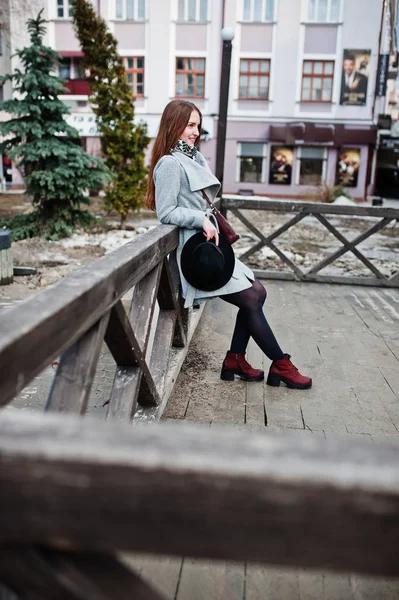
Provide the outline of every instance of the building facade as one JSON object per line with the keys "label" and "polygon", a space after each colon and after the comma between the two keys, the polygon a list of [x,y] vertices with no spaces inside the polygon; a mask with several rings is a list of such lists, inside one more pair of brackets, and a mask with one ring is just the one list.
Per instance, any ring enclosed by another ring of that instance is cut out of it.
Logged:
{"label": "building facade", "polygon": [[[380,57],[383,52],[392,53],[392,18],[396,3],[392,0],[362,0],[361,4],[348,0],[92,0],[118,41],[118,48],[135,101],[137,119],[147,122],[150,136],[155,137],[163,107],[175,97],[191,99],[203,113],[204,134],[201,149],[211,166],[215,167],[221,64],[221,29],[228,26],[234,30],[228,105],[228,121],[225,153],[224,192],[257,194],[279,197],[304,197],[312,195],[323,185],[344,187],[354,198],[363,199],[373,191],[376,168],[377,115],[385,112],[385,93],[376,96],[378,79],[381,75]],[[88,98],[88,88],[81,65],[82,53],[71,25],[71,0],[36,0],[37,4],[45,3],[48,26],[48,43],[64,57],[58,71],[67,81],[68,94],[63,98],[71,110],[70,123],[77,127],[87,151],[98,154],[100,145]]]}

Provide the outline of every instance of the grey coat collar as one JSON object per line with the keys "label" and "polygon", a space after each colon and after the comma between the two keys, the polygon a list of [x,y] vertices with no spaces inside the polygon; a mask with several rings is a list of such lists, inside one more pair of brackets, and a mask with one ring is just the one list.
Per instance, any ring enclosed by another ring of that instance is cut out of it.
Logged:
{"label": "grey coat collar", "polygon": [[[202,165],[194,159],[187,156],[180,152],[173,152],[171,156],[178,160],[184,169],[188,179],[190,190],[193,192],[207,188],[211,188],[213,197],[215,197],[220,187],[220,183],[210,170],[210,169]],[[205,161],[201,154],[200,158]]]}

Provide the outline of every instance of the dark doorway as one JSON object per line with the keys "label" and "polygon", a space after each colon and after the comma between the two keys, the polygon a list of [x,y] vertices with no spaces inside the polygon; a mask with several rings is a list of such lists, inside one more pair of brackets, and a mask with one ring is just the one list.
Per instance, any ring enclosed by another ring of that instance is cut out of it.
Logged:
{"label": "dark doorway", "polygon": [[395,199],[399,199],[399,140],[390,138],[385,140],[383,140],[380,148],[377,153],[377,163],[376,176],[375,195]]}

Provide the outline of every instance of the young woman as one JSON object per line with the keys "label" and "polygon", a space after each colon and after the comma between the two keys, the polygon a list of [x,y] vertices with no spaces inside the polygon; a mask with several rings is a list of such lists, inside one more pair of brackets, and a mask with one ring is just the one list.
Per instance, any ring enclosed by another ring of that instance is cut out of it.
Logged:
{"label": "young woman", "polygon": [[311,388],[312,382],[311,378],[301,375],[290,360],[290,356],[282,351],[263,313],[266,291],[249,268],[236,258],[233,275],[227,284],[215,291],[208,292],[193,288],[183,276],[180,267],[180,255],[185,242],[201,229],[207,241],[213,238],[218,245],[218,230],[209,218],[210,214],[208,205],[202,194],[203,189],[211,200],[215,198],[220,186],[219,182],[212,173],[205,159],[197,149],[200,141],[202,118],[201,112],[193,103],[183,100],[173,100],[166,106],[161,119],[159,130],[152,152],[147,198],[147,206],[156,211],[161,223],[180,226],[179,243],[177,255],[182,285],[182,292],[186,308],[213,297],[217,297],[239,308],[230,348],[223,362],[221,378],[225,380],[234,380],[235,375],[247,381],[260,381],[264,379],[264,372],[254,368],[244,359],[250,336],[272,362],[267,381],[268,385],[279,386],[282,380],[288,387],[299,389]]}

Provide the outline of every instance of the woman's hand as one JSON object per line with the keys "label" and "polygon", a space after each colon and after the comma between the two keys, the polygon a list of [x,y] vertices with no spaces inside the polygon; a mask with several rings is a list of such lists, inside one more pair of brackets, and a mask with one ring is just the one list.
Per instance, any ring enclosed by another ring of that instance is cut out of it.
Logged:
{"label": "woman's hand", "polygon": [[215,242],[218,247],[219,243],[219,236],[218,232],[216,228],[209,219],[205,216],[204,218],[203,225],[203,232],[206,238],[206,242],[213,238],[215,238]]}

